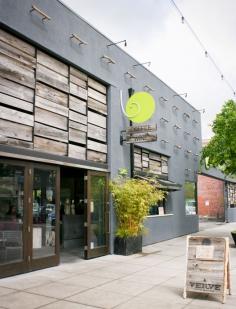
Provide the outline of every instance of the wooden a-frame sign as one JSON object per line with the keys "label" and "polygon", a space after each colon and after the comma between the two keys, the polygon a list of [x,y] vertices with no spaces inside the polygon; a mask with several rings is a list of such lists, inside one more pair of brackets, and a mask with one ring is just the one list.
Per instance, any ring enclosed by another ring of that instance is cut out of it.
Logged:
{"label": "wooden a-frame sign", "polygon": [[186,279],[183,296],[185,299],[187,296],[187,292],[191,292],[204,293],[218,295],[222,297],[222,303],[225,303],[227,291],[228,290],[230,296],[231,295],[230,272],[229,242],[228,237],[215,237],[193,236],[187,236],[187,264]]}

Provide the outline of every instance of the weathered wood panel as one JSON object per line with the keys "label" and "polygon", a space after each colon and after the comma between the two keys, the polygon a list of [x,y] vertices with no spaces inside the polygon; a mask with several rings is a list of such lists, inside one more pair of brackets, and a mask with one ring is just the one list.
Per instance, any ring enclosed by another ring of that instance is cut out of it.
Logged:
{"label": "weathered wood panel", "polygon": [[34,149],[50,153],[53,153],[59,155],[66,155],[67,153],[67,144],[55,141],[48,139],[35,136],[34,139]]}
{"label": "weathered wood panel", "polygon": [[49,125],[50,123],[50,126],[58,128],[67,131],[68,123],[68,118],[43,109],[36,107],[35,110],[35,121],[38,122]]}
{"label": "weathered wood panel", "polygon": [[134,148],[134,153],[141,154],[141,148],[135,147]]}
{"label": "weathered wood panel", "polygon": [[60,75],[64,75],[66,77],[70,76],[69,75],[69,69],[67,65],[52,57],[39,50],[37,52],[37,62],[54,71],[60,74]]}
{"label": "weathered wood panel", "polygon": [[55,72],[44,66],[38,63],[37,62],[36,73],[36,79],[52,86],[59,89],[60,90],[65,92],[69,92],[68,78],[60,74]]}
{"label": "weathered wood panel", "polygon": [[97,151],[98,152],[107,153],[107,145],[96,142],[89,139],[88,138],[87,144],[87,148],[91,150]]}
{"label": "weathered wood panel", "polygon": [[99,102],[94,99],[90,98],[88,98],[88,107],[93,110],[96,111],[105,115],[107,115],[107,105],[104,104]]}
{"label": "weathered wood panel", "polygon": [[99,92],[91,88],[88,88],[88,97],[90,97],[104,104],[106,104],[106,95],[102,94]]}
{"label": "weathered wood panel", "polygon": [[90,111],[88,111],[88,122],[92,124],[96,125],[103,128],[106,128],[106,117],[100,115]]}
{"label": "weathered wood panel", "polygon": [[93,150],[88,150],[87,153],[87,159],[91,161],[101,162],[104,163],[106,162],[107,158],[106,154],[98,152],[92,151]]}
{"label": "weathered wood panel", "polygon": [[87,87],[87,82],[71,74],[70,75],[70,81],[78,86],[79,86],[86,89]]}
{"label": "weathered wood panel", "polygon": [[134,163],[135,169],[136,167],[141,168],[142,167],[141,154],[134,153]]}
{"label": "weathered wood panel", "polygon": [[101,128],[93,125],[92,124],[88,124],[88,137],[101,141],[106,142],[107,138],[106,137],[106,129]]}
{"label": "weathered wood panel", "polygon": [[88,86],[106,95],[107,89],[105,88],[107,87],[102,84],[94,80],[95,79],[88,78]]}
{"label": "weathered wood panel", "polygon": [[11,95],[19,99],[33,103],[34,101],[34,90],[19,84],[6,79],[0,77],[0,92],[10,95]]}
{"label": "weathered wood panel", "polygon": [[0,29],[0,40],[12,46],[17,48],[22,51],[32,56],[35,56],[35,48],[31,45],[12,35],[7,32],[3,31],[5,30]]}
{"label": "weathered wood panel", "polygon": [[29,142],[17,139],[12,138],[8,138],[7,144],[13,146],[25,148],[32,149],[33,147],[33,143],[31,142]]}
{"label": "weathered wood panel", "polygon": [[70,74],[71,74],[76,77],[77,77],[82,80],[85,81],[87,81],[88,78],[86,74],[73,67],[70,67]]}
{"label": "weathered wood panel", "polygon": [[52,127],[39,123],[35,122],[34,127],[34,135],[35,135],[59,141],[63,142],[68,143],[68,132],[58,129]]}
{"label": "weathered wood panel", "polygon": [[70,93],[76,96],[85,100],[87,100],[87,95],[88,97],[87,90],[81,87],[76,85],[76,84],[70,82]]}
{"label": "weathered wood panel", "polygon": [[75,145],[69,144],[68,156],[71,157],[78,159],[85,160],[86,160],[86,148],[84,147],[79,146]]}
{"label": "weathered wood panel", "polygon": [[3,119],[12,121],[17,123],[24,124],[29,126],[33,126],[33,120],[34,120],[32,115],[26,114],[27,113],[17,111],[10,108],[8,108],[1,106],[0,113],[0,118]]}
{"label": "weathered wood panel", "polygon": [[32,57],[18,49],[18,48],[10,46],[10,45],[5,43],[5,42],[0,41],[0,53],[9,57],[13,59],[17,62],[24,65],[25,66],[27,66],[32,69],[36,67],[36,59],[33,57]]}
{"label": "weathered wood panel", "polygon": [[68,108],[53,102],[41,97],[37,96],[35,98],[35,106],[39,107],[41,108],[52,112],[63,116],[68,117],[69,111],[69,109]]}
{"label": "weathered wood panel", "polygon": [[69,111],[69,119],[82,124],[87,125],[87,117],[83,115],[70,110]]}
{"label": "weathered wood panel", "polygon": [[37,82],[36,85],[36,95],[47,99],[53,102],[61,105],[65,107],[68,107],[68,95],[51,87],[41,83]]}
{"label": "weathered wood panel", "polygon": [[87,125],[84,125],[80,123],[72,121],[73,120],[69,120],[69,127],[71,128],[85,132],[87,132]]}
{"label": "weathered wood panel", "polygon": [[86,115],[87,111],[87,106],[86,102],[83,101],[75,97],[70,95],[69,98],[69,107],[70,109],[82,114]]}
{"label": "weathered wood panel", "polygon": [[69,128],[69,140],[73,142],[75,142],[81,144],[86,144],[86,133],[78,130],[72,129],[74,128]]}
{"label": "weathered wood panel", "polygon": [[0,135],[6,136],[9,137],[16,139],[20,139],[26,141],[32,141],[32,135],[33,131],[31,126],[27,126],[22,124],[16,123],[10,121],[4,120],[1,119],[0,124]]}
{"label": "weathered wood panel", "polygon": [[0,54],[0,76],[4,77],[13,81],[15,81],[23,85],[33,88],[35,87],[35,82],[34,71],[32,68],[32,70],[25,66],[19,64],[19,62],[15,61],[15,60],[4,55]]}
{"label": "weathered wood panel", "polygon": [[29,112],[33,112],[33,104],[17,98],[1,93],[0,94],[0,103],[2,103],[9,106],[18,108]]}
{"label": "weathered wood panel", "polygon": [[151,152],[149,154],[149,158],[153,160],[160,161],[161,161],[161,156],[155,153]]}

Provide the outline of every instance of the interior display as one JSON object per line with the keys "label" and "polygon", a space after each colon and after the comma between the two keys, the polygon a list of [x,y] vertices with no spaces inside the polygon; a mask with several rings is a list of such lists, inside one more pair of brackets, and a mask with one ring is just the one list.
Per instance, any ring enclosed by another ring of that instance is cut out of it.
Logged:
{"label": "interior display", "polygon": [[52,170],[35,168],[33,176],[33,242],[33,258],[41,258],[46,256],[55,255],[55,232],[54,232],[56,224],[56,171]]}
{"label": "interior display", "polygon": [[229,183],[229,181],[226,185],[227,195],[227,201],[228,207],[232,208],[236,207],[236,184],[234,183]]}
{"label": "interior display", "polygon": [[23,229],[24,200],[24,168],[19,166],[13,166],[6,164],[0,164],[0,264],[11,263],[22,260],[23,258],[23,239],[22,235]]}

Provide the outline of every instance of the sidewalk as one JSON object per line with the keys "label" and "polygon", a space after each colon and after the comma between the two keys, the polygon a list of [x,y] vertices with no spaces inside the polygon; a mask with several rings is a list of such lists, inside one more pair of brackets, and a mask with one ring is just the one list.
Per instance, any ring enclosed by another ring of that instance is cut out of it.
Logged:
{"label": "sidewalk", "polygon": [[[231,266],[232,296],[227,296],[225,305],[212,298],[203,297],[182,299],[186,262],[185,252],[186,248],[186,236],[177,238],[145,247],[142,254],[125,257],[123,256],[111,255],[87,261],[83,260],[77,260],[65,262],[58,266],[51,268],[0,280],[0,308],[15,309],[32,309],[36,308],[51,309],[81,309],[104,308],[129,309],[154,309],[158,308],[177,309],[181,308],[192,309],[218,308],[231,309],[236,308],[236,248],[232,246],[231,237]],[[230,236],[230,231],[236,228],[236,223],[210,223],[201,226],[201,231],[197,235],[216,236]]]}

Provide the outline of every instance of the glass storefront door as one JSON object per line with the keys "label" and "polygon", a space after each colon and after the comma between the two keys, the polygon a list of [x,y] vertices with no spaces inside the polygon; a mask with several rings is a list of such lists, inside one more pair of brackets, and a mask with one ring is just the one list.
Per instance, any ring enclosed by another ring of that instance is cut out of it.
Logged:
{"label": "glass storefront door", "polygon": [[85,257],[89,259],[90,258],[96,257],[108,254],[109,248],[109,216],[108,193],[108,183],[107,174],[105,173],[88,171],[87,184],[87,224],[87,244],[85,252]]}
{"label": "glass storefront door", "polygon": [[58,230],[59,216],[59,169],[55,167],[33,164],[21,161],[1,160],[0,163],[0,278],[3,277],[36,269],[57,265],[59,261],[59,234]]}
{"label": "glass storefront door", "polygon": [[31,265],[32,269],[56,265],[59,261],[59,232],[58,227],[59,221],[58,212],[59,214],[58,191],[58,169],[50,166],[35,166],[34,164],[32,171],[32,204],[30,216],[31,216],[32,228],[32,249],[31,256],[32,260]]}

